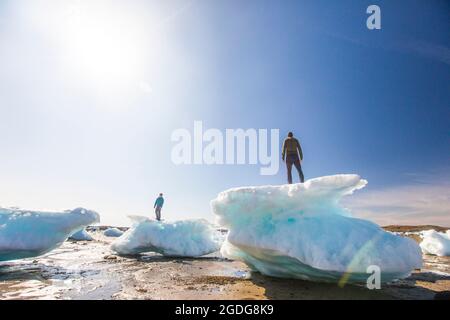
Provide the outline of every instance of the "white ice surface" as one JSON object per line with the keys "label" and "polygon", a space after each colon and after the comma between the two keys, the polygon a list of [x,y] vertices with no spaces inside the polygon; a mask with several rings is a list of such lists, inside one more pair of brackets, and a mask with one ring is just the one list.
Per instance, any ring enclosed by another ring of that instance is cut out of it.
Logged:
{"label": "white ice surface", "polygon": [[134,225],[118,239],[111,245],[112,250],[118,253],[127,255],[148,252],[156,252],[168,256],[196,257],[208,254],[220,250],[221,241],[219,233],[205,220],[186,220],[170,222],[160,222],[142,217],[133,215]]}
{"label": "white ice surface", "polygon": [[0,208],[0,261],[11,260],[38,256],[48,252],[62,244],[66,239],[76,231],[88,225],[99,221],[99,216],[96,212],[80,208],[69,211],[61,212],[47,212]]}
{"label": "white ice surface", "polygon": [[411,239],[395,235],[384,230],[372,222],[351,217],[350,212],[339,206],[339,201],[343,196],[352,194],[355,190],[363,188],[368,183],[357,175],[334,175],[309,180],[302,184],[235,188],[221,193],[211,202],[212,208],[217,217],[217,222],[222,226],[229,229],[229,233],[221,251],[225,257],[244,261],[252,268],[264,274],[278,277],[297,278],[318,281],[338,281],[343,279],[350,282],[365,282],[368,277],[367,268],[373,264],[381,268],[381,281],[387,281],[408,276],[412,270],[421,266],[422,258],[419,246]]}
{"label": "white ice surface", "polygon": [[450,256],[450,230],[448,230],[444,233],[438,232],[434,230],[429,230],[421,232],[422,240],[420,244],[423,253],[428,254],[440,256]]}

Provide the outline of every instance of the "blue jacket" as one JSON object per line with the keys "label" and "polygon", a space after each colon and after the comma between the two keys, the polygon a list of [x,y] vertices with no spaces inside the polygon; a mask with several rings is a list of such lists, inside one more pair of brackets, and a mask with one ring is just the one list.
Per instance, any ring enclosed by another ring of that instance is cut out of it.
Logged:
{"label": "blue jacket", "polygon": [[155,207],[162,207],[164,203],[164,198],[160,196],[156,199],[154,206]]}

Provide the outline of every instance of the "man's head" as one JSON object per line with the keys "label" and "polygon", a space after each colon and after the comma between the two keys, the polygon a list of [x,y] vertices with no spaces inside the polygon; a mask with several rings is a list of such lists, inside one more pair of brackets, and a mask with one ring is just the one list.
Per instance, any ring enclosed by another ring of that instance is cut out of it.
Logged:
{"label": "man's head", "polygon": [[288,135],[288,137],[293,137],[293,133],[291,132],[289,132]]}
{"label": "man's head", "polygon": [[163,195],[163,193],[160,193],[159,196],[162,197]]}

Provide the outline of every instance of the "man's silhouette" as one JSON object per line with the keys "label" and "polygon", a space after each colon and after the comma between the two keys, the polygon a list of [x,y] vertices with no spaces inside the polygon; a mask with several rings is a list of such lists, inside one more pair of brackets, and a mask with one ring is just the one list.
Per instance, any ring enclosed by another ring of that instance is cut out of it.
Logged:
{"label": "man's silhouette", "polygon": [[286,158],[286,160],[288,183],[292,185],[292,165],[295,166],[299,174],[300,182],[304,183],[304,177],[301,166],[301,160],[303,160],[303,155],[301,147],[299,141],[293,137],[293,133],[289,132],[287,137],[284,141],[282,149],[282,159],[284,162]]}

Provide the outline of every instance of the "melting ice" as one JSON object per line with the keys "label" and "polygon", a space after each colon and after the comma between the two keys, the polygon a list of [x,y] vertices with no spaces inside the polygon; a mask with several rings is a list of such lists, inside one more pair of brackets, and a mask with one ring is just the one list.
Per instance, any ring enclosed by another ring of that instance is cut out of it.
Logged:
{"label": "melting ice", "polygon": [[339,206],[338,202],[343,196],[352,194],[355,190],[363,188],[368,183],[357,175],[334,175],[309,180],[302,184],[235,188],[221,193],[211,203],[213,211],[217,215],[219,224],[230,230],[221,251],[228,258],[242,260],[253,269],[270,276],[293,278],[317,281],[339,281],[344,276],[350,282],[365,282],[368,277],[367,268],[373,264],[381,269],[381,281],[387,281],[408,276],[413,269],[421,267],[422,258],[419,246],[411,239],[388,233],[372,222],[351,217],[350,212]]}
{"label": "melting ice", "polygon": [[437,232],[434,230],[422,231],[421,235],[423,239],[420,244],[421,250],[422,248],[423,253],[428,254],[440,256],[450,256],[450,230],[448,230],[444,233]]}
{"label": "melting ice", "polygon": [[135,222],[133,226],[111,245],[112,250],[120,254],[136,254],[146,252],[156,252],[168,256],[173,256],[196,257],[212,253],[220,249],[221,241],[219,234],[210,223],[205,220],[186,220],[171,222],[159,222],[154,220],[150,220],[144,217],[135,216],[131,217]]}
{"label": "melting ice", "polygon": [[91,235],[84,229],[86,228],[82,228],[73,234],[69,237],[70,240],[81,241],[92,241],[93,239]]}
{"label": "melting ice", "polygon": [[120,230],[117,228],[107,228],[109,229],[105,230],[103,234],[108,237],[118,237],[122,236],[124,232]]}
{"label": "melting ice", "polygon": [[66,239],[76,231],[88,225],[99,221],[99,216],[96,212],[80,208],[69,211],[61,212],[50,212],[32,211],[0,208],[0,261],[11,260],[38,256],[48,252],[62,244]]}

